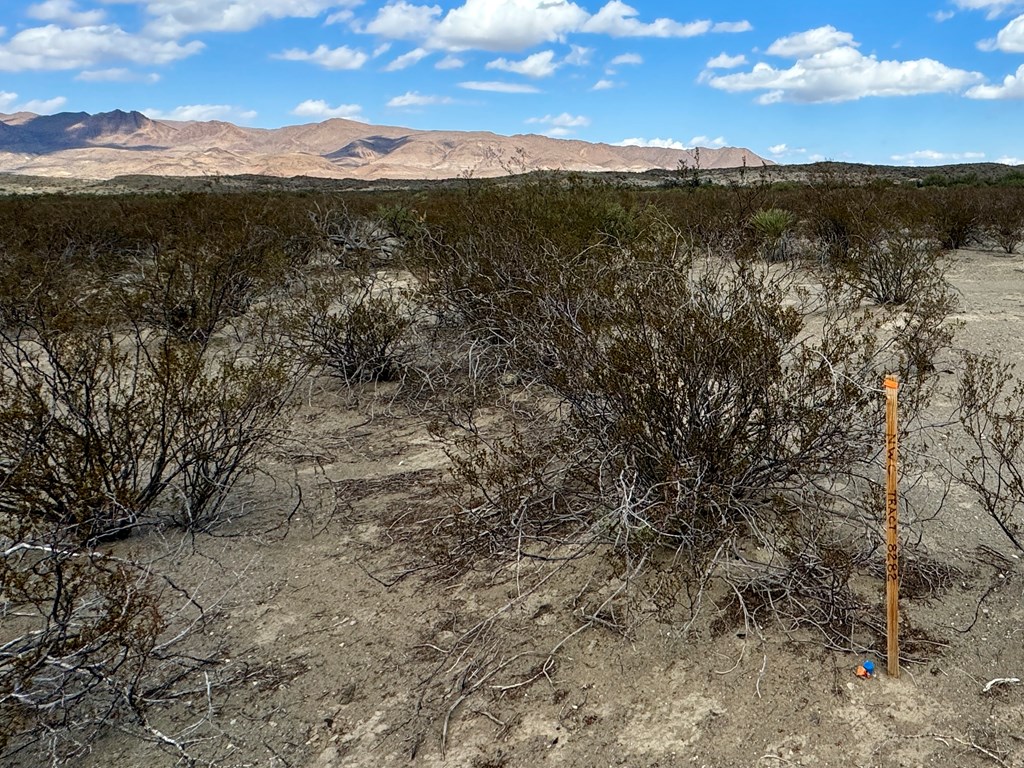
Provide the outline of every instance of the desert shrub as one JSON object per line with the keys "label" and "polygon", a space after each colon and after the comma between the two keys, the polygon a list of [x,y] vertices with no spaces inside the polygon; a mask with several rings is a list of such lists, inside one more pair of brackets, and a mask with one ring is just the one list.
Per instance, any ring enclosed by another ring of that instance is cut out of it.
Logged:
{"label": "desert shrub", "polygon": [[0,450],[6,461],[0,469],[0,503],[7,514],[54,521],[80,541],[127,533],[139,521],[160,520],[200,529],[216,517],[225,497],[240,475],[253,469],[254,461],[274,433],[295,376],[286,358],[271,351],[213,357],[209,349],[138,331],[127,336],[111,330],[50,333],[24,329],[3,335],[0,354]]}
{"label": "desert shrub", "polygon": [[146,570],[115,558],[15,534],[6,526],[0,541],[0,588],[5,609],[17,614],[17,619],[7,617],[0,651],[0,755],[11,757],[35,747],[55,766],[86,752],[99,731],[107,724],[126,716],[142,714],[147,690],[155,682],[147,673],[160,662],[153,655],[166,624]]}
{"label": "desert shrub", "polygon": [[972,446],[961,464],[960,481],[975,494],[983,509],[1018,550],[1024,552],[1024,382],[1014,376],[1012,365],[994,356],[967,352],[963,354],[957,399],[959,420]]}
{"label": "desert shrub", "polygon": [[930,210],[926,216],[934,237],[944,249],[953,250],[964,248],[977,241],[980,231],[980,209],[976,190],[968,187],[955,187],[942,189],[933,189],[929,200]]}
{"label": "desert shrub", "polygon": [[401,376],[409,357],[408,343],[415,310],[407,296],[408,292],[399,289],[378,278],[366,275],[360,278],[333,277],[310,288],[298,308],[293,324],[296,330],[293,337],[313,362],[352,383],[368,381],[393,381]]}
{"label": "desert shrub", "polygon": [[1024,204],[1019,195],[1007,190],[995,190],[996,194],[990,195],[984,208],[984,229],[986,233],[1005,254],[1012,254],[1017,246],[1024,238]]}
{"label": "desert shrub", "polygon": [[393,260],[401,238],[412,234],[416,228],[416,217],[404,209],[382,207],[372,214],[364,215],[351,211],[345,202],[334,201],[321,204],[317,203],[308,213],[310,224],[309,249],[320,260],[326,259],[339,266],[361,272],[383,266]]}
{"label": "desert shrub", "polygon": [[846,258],[832,260],[831,265],[837,276],[877,304],[895,306],[908,304],[928,296],[945,296],[951,301],[950,288],[945,277],[947,266],[946,253],[935,241],[921,236],[913,230],[888,229],[869,239],[859,238],[848,248]]}
{"label": "desert shrub", "polygon": [[421,236],[410,245],[409,266],[423,288],[423,299],[442,324],[468,329],[478,337],[506,343],[514,339],[517,319],[535,312],[536,287],[551,286],[551,292],[573,293],[598,286],[592,278],[602,266],[635,244],[676,237],[666,227],[654,207],[635,207],[620,198],[619,191],[575,180],[564,185],[557,182],[540,182],[516,188],[487,187],[448,210],[434,212]]}
{"label": "desert shrub", "polygon": [[[723,573],[749,601],[764,600],[765,609],[786,605],[848,640],[858,604],[849,579],[870,561],[878,488],[871,480],[881,424],[880,383],[887,372],[902,377],[905,426],[922,413],[935,381],[930,362],[952,339],[946,320],[952,306],[940,289],[905,306],[861,307],[862,294],[839,282],[804,291],[807,274],[801,266],[772,264],[715,251],[653,218],[651,227],[630,241],[598,242],[575,252],[546,240],[538,253],[525,248],[519,227],[488,230],[475,239],[455,239],[441,228],[431,233],[438,273],[459,269],[459,306],[476,308],[485,330],[499,328],[500,345],[463,344],[462,368],[472,380],[457,390],[435,430],[452,459],[453,491],[459,506],[438,530],[459,531],[458,544],[447,550],[467,562],[475,546],[486,556],[529,552],[542,558],[548,547],[602,541],[625,559],[628,574],[669,548],[698,577]],[[454,323],[445,343],[450,349],[460,330]],[[468,325],[468,338],[480,338],[477,326]],[[758,552],[755,562],[741,553]]]}

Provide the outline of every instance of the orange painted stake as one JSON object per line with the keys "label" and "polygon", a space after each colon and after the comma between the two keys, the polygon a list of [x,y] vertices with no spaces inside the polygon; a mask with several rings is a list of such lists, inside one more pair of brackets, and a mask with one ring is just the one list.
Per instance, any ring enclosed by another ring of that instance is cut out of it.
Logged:
{"label": "orange painted stake", "polygon": [[890,677],[900,678],[898,623],[899,605],[899,563],[897,461],[898,448],[897,431],[898,381],[889,375],[884,382],[886,398],[886,455],[887,477],[886,508],[886,597],[887,619],[887,670]]}

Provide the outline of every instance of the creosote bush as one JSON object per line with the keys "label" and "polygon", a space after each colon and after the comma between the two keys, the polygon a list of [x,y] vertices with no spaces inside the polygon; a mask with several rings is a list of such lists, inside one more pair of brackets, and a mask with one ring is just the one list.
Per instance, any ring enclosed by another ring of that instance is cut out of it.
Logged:
{"label": "creosote bush", "polygon": [[[751,595],[782,589],[799,605],[798,593],[819,606],[818,617],[836,615],[835,631],[848,637],[854,601],[848,579],[871,555],[857,544],[878,524],[861,501],[873,498],[880,423],[879,388],[884,374],[896,372],[904,379],[907,423],[925,406],[934,378],[927,364],[952,338],[944,322],[953,307],[935,261],[912,306],[860,307],[862,293],[841,282],[807,292],[799,284],[808,278],[799,265],[766,264],[703,247],[653,215],[628,238],[609,239],[584,226],[589,214],[576,199],[575,237],[544,230],[539,222],[508,216],[474,236],[463,221],[433,229],[418,247],[428,299],[474,322],[453,325],[447,340],[461,332],[492,345],[488,351],[469,344],[471,382],[457,390],[446,424],[434,425],[450,452],[460,507],[450,526],[464,536],[458,552],[480,545],[482,554],[542,552],[546,542],[607,542],[633,565],[645,562],[659,549],[671,549],[694,561],[743,562],[743,588]],[[493,422],[487,393],[510,386],[521,395],[507,398],[507,423]],[[809,582],[827,577],[832,587],[819,590]],[[754,563],[746,553],[753,548],[766,554]],[[544,199],[567,193],[546,189]]]}
{"label": "creosote bush", "polygon": [[963,354],[957,401],[959,420],[973,448],[962,463],[961,482],[974,493],[984,510],[1018,551],[1024,552],[1024,382],[1014,376],[1013,366],[992,355],[982,355],[968,352]]}

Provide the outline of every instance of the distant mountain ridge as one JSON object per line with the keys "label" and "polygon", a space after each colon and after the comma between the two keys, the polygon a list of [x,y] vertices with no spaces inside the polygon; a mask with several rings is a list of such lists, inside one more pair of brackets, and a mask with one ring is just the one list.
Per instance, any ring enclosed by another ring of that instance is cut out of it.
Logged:
{"label": "distant mountain ridge", "polygon": [[[652,147],[627,147],[534,135],[504,136],[487,132],[427,131],[391,126],[379,126],[343,119],[272,129],[245,128],[223,121],[176,121],[152,119],[139,112],[114,111],[96,114],[80,112],[40,116],[30,113],[0,114],[0,172],[63,178],[108,179],[127,174],[186,176],[251,174],[284,177],[302,176],[365,179],[441,179],[462,176],[489,177],[536,170],[597,171],[639,171],[678,168],[682,161],[691,166],[695,161],[694,151]],[[712,169],[773,164],[744,148],[700,148],[700,167]]]}

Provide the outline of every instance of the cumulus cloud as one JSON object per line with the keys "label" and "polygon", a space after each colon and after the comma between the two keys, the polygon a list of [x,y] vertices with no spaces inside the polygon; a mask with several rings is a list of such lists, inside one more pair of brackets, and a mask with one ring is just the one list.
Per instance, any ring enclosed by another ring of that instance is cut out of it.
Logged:
{"label": "cumulus cloud", "polygon": [[381,8],[375,17],[360,31],[394,39],[420,39],[428,36],[443,12],[439,5],[423,6],[411,4],[405,0],[391,1]]}
{"label": "cumulus cloud", "polygon": [[220,105],[198,104],[180,106],[167,111],[154,108],[149,108],[142,110],[144,114],[153,119],[181,121],[228,121],[238,123],[250,122],[258,115],[255,111],[247,110],[231,105]]}
{"label": "cumulus cloud", "polygon": [[666,18],[659,18],[649,23],[638,21],[639,11],[620,0],[611,0],[583,24],[581,31],[590,33],[605,34],[614,37],[654,37],[665,38],[674,37],[683,38],[701,35],[710,31],[713,23],[707,20],[682,23]]}
{"label": "cumulus cloud", "polygon": [[542,78],[552,76],[560,65],[554,62],[555,53],[551,49],[531,55],[520,61],[510,61],[504,58],[495,59],[486,64],[486,69],[494,69],[523,75],[534,78]]}
{"label": "cumulus cloud", "polygon": [[615,87],[615,83],[613,81],[606,79],[600,79],[592,86],[591,91],[598,91],[611,89]]}
{"label": "cumulus cloud", "polygon": [[856,47],[860,45],[855,42],[852,34],[840,31],[829,25],[786,36],[775,40],[767,50],[767,54],[788,58],[802,58],[841,47]]}
{"label": "cumulus cloud", "polygon": [[341,104],[332,108],[325,100],[320,99],[314,100],[304,100],[292,110],[291,114],[298,116],[319,119],[342,118],[352,120],[365,121],[361,114],[363,108],[357,104]]}
{"label": "cumulus cloud", "polygon": [[920,165],[939,164],[955,162],[983,160],[986,154],[982,152],[964,152],[960,153],[941,152],[929,149],[925,149],[903,154],[895,154],[891,156],[891,160],[910,165]]}
{"label": "cumulus cloud", "polygon": [[49,99],[36,99],[19,103],[18,93],[0,91],[0,111],[5,113],[28,112],[39,114],[51,114],[60,110],[68,102],[65,97],[60,96]]}
{"label": "cumulus cloud", "polygon": [[161,41],[126,32],[116,25],[102,25],[66,28],[51,24],[45,26],[24,29],[0,45],[0,71],[89,69],[104,61],[120,59],[143,65],[157,65],[166,64],[196,54],[204,48],[203,42],[192,41],[183,45],[173,41]]}
{"label": "cumulus cloud", "polygon": [[120,82],[124,83],[133,82],[155,83],[160,80],[160,75],[156,73],[146,73],[133,71],[126,68],[110,68],[97,70],[87,70],[80,72],[74,79],[83,82]]}
{"label": "cumulus cloud", "polygon": [[584,66],[588,64],[595,49],[572,44],[570,53],[565,57],[564,62],[571,66]]}
{"label": "cumulus cloud", "polygon": [[1024,64],[1017,69],[1015,74],[1006,76],[1000,85],[990,84],[981,84],[969,89],[966,93],[967,98],[986,100],[1005,99],[1024,99]]}
{"label": "cumulus cloud", "polygon": [[574,134],[577,128],[589,126],[591,122],[590,118],[581,115],[575,116],[568,113],[562,113],[558,115],[547,115],[537,118],[531,118],[525,121],[529,124],[547,125],[546,135],[554,137],[566,137]]}
{"label": "cumulus cloud", "polygon": [[465,66],[465,62],[461,59],[453,55],[447,55],[435,64],[435,68],[439,70],[445,70],[458,69]]}
{"label": "cumulus cloud", "polygon": [[747,19],[735,22],[720,22],[713,25],[711,31],[715,33],[740,33],[754,30],[752,25]]}
{"label": "cumulus cloud", "polygon": [[543,117],[538,117],[530,118],[525,121],[529,124],[539,124],[548,125],[565,128],[586,127],[591,124],[590,118],[582,115],[575,116],[565,112],[558,115],[546,115]]}
{"label": "cumulus cloud", "polygon": [[26,15],[35,19],[64,23],[75,27],[95,25],[101,23],[105,16],[105,12],[99,9],[86,11],[79,10],[74,0],[46,0],[43,2],[31,5],[26,9]]}
{"label": "cumulus cloud", "polygon": [[459,87],[470,90],[514,94],[525,94],[540,93],[539,89],[530,85],[497,81],[466,81],[459,83]]}
{"label": "cumulus cloud", "polygon": [[386,106],[392,108],[406,108],[453,104],[454,100],[448,97],[421,94],[415,91],[411,91],[399,96],[394,97],[388,101]]}
{"label": "cumulus cloud", "polygon": [[643,64],[643,58],[640,54],[632,53],[627,53],[616,56],[610,61],[610,65],[614,66],[627,65],[639,65]]}
{"label": "cumulus cloud", "polygon": [[986,11],[987,18],[993,19],[1013,9],[1024,7],[1024,0],[954,0],[955,5],[959,8],[965,10],[982,10]]}
{"label": "cumulus cloud", "polygon": [[397,71],[402,70],[414,65],[431,54],[423,48],[416,48],[408,52],[399,56],[389,63],[384,69],[386,71]]}
{"label": "cumulus cloud", "polygon": [[593,15],[572,0],[465,0],[459,5],[445,12],[440,5],[418,5],[406,0],[389,0],[360,31],[390,38],[422,41],[426,48],[455,52],[473,49],[493,51],[518,51],[547,43],[564,43],[570,33],[602,34],[617,37],[690,37],[711,32],[741,32],[753,29],[748,21],[723,22],[715,23],[705,20],[682,23],[669,18],[658,18],[650,22],[642,21],[637,10],[621,0],[609,0]]}
{"label": "cumulus cloud", "polygon": [[687,148],[697,147],[710,148],[721,148],[727,145],[727,141],[724,136],[719,136],[713,138],[701,135],[691,138]]}
{"label": "cumulus cloud", "polygon": [[722,135],[714,138],[702,135],[693,137],[686,143],[670,138],[628,138],[616,143],[615,146],[625,146],[648,147],[682,150],[688,150],[696,147],[709,148],[720,148],[728,145],[726,140]]}
{"label": "cumulus cloud", "polygon": [[332,49],[325,45],[319,45],[312,53],[299,49],[290,49],[276,55],[275,58],[292,61],[302,61],[309,62],[330,70],[358,70],[369,60],[369,56],[362,51],[343,46]]}
{"label": "cumulus cloud", "polygon": [[1000,30],[995,38],[979,41],[978,46],[981,50],[990,51],[998,50],[1009,53],[1024,53],[1024,14],[1009,22],[1004,28]]}
{"label": "cumulus cloud", "polygon": [[684,150],[688,148],[682,142],[669,138],[664,139],[660,138],[647,139],[646,138],[628,138],[614,144],[614,146],[635,147],[651,147],[671,149]]}
{"label": "cumulus cloud", "polygon": [[949,11],[939,10],[929,15],[938,23],[942,23],[951,19],[956,15],[954,11]]}
{"label": "cumulus cloud", "polygon": [[252,29],[268,21],[286,18],[313,18],[330,9],[357,6],[361,0],[114,0],[142,5],[148,15],[152,17],[146,28],[147,34],[172,39],[206,31],[229,32],[240,32]]}
{"label": "cumulus cloud", "polygon": [[589,17],[586,11],[569,0],[467,0],[463,5],[449,11],[434,29],[431,37],[433,45],[449,50],[478,49],[500,51],[520,50],[547,42],[563,41],[567,33],[579,30]]}
{"label": "cumulus cloud", "polygon": [[747,64],[746,56],[742,54],[730,56],[723,52],[723,53],[708,60],[705,66],[709,69],[732,69]]}
{"label": "cumulus cloud", "polygon": [[[763,105],[786,101],[802,103],[843,102],[873,96],[902,96],[930,93],[956,93],[983,80],[981,73],[952,68],[932,59],[897,61],[878,60],[874,55],[866,56],[850,46],[842,45],[830,50],[820,51],[806,58],[799,58],[790,68],[782,69],[758,62],[749,72],[710,76],[704,80],[714,88],[729,92],[762,92],[757,101]],[[799,41],[790,41],[783,48],[788,51],[811,50],[819,45],[810,38]]]}
{"label": "cumulus cloud", "polygon": [[1012,165],[1024,165],[1024,158],[1020,158],[1011,156],[1002,156],[993,161],[1001,164]]}

